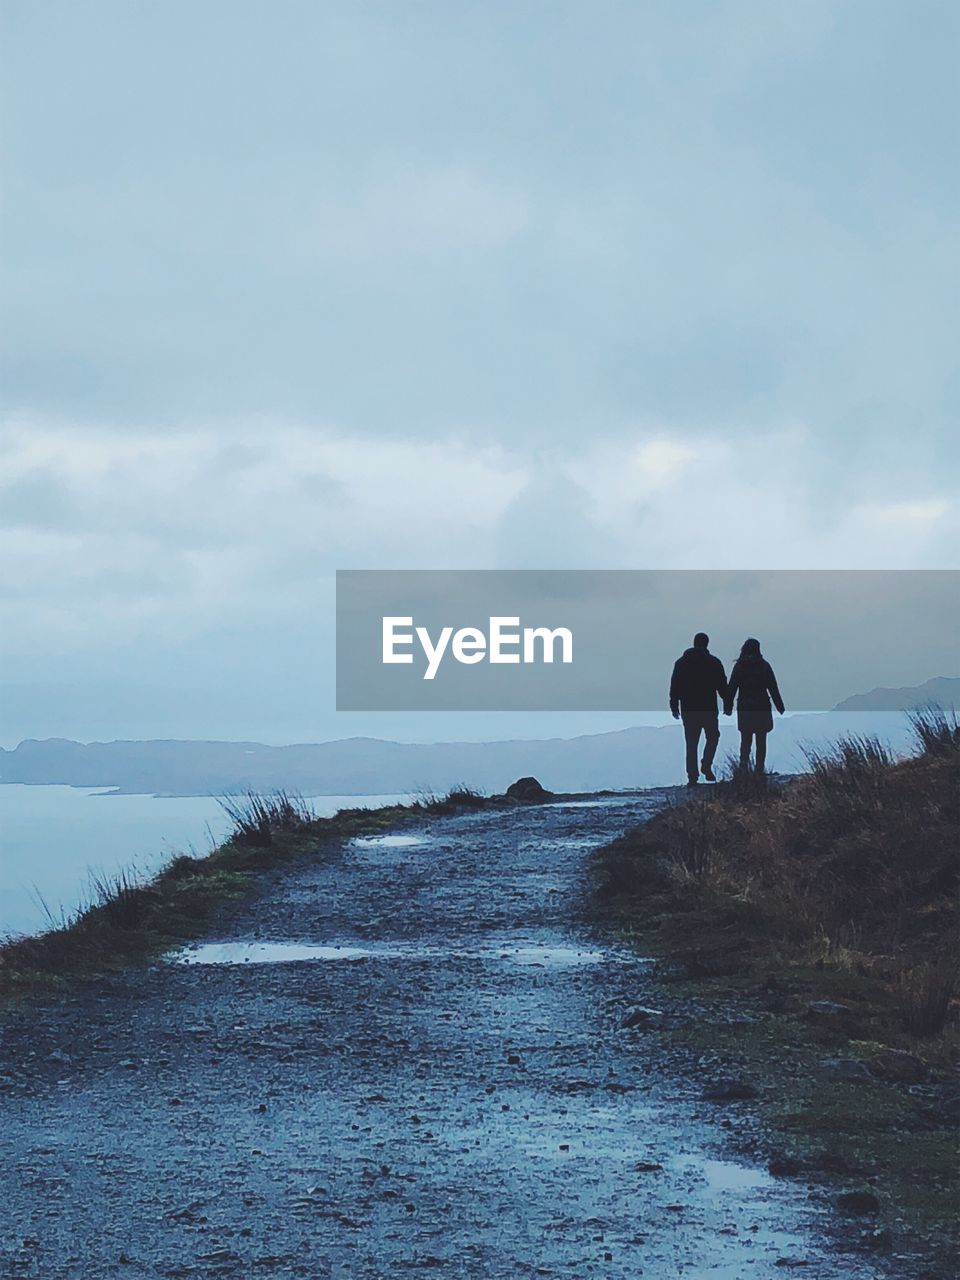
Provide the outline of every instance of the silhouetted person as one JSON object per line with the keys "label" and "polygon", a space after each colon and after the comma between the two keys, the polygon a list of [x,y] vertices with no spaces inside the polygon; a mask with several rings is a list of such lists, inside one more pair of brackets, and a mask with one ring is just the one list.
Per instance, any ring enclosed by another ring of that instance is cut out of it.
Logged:
{"label": "silhouetted person", "polygon": [[749,769],[752,742],[756,741],[756,769],[759,774],[765,771],[767,734],[773,729],[771,698],[781,716],[785,709],[773,669],[762,655],[758,639],[750,638],[743,643],[740,655],[732,669],[725,705],[725,713],[730,715],[736,698],[738,725],[741,739],[740,754],[740,769]]}
{"label": "silhouetted person", "polygon": [[[712,766],[720,735],[718,720],[718,695],[726,702],[728,695],[728,687],[722,662],[708,651],[709,637],[701,632],[694,637],[693,646],[685,651],[674,665],[670,686],[670,708],[674,718],[682,719],[686,745],[686,768],[689,787],[698,784],[700,770],[708,781],[715,781]],[[698,752],[701,732],[705,738],[703,757],[698,770]]]}

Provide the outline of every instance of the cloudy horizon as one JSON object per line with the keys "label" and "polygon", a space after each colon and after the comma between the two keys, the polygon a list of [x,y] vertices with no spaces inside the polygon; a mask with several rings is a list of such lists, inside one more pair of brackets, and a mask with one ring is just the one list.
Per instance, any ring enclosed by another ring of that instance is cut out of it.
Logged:
{"label": "cloudy horizon", "polygon": [[[333,712],[333,572],[338,568],[957,568],[958,272],[953,58],[960,12],[949,3],[640,4],[228,3],[132,8],[121,3],[8,3],[3,6],[4,380],[0,491],[4,569],[3,684],[36,691],[9,699],[1,736],[129,736],[338,737],[362,723]],[[423,735],[427,727],[385,715],[361,722],[380,737]],[[479,730],[476,717],[450,715],[432,736],[456,738]],[[555,732],[548,718],[529,716],[530,737]]]}

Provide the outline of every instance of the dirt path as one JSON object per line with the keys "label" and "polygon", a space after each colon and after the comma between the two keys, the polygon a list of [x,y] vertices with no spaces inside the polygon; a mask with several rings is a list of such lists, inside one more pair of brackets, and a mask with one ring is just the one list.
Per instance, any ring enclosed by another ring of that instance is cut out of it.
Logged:
{"label": "dirt path", "polygon": [[703,1082],[671,1076],[649,1033],[622,1030],[625,1009],[644,1000],[644,963],[605,948],[576,922],[587,852],[633,824],[663,800],[651,792],[628,801],[488,812],[437,821],[402,836],[355,841],[335,864],[286,872],[188,964],[165,963],[81,989],[3,1024],[0,1051],[3,1169],[21,1174],[4,1180],[0,1274],[6,1277],[372,1277],[426,1273],[446,1277],[782,1277],[797,1263],[818,1280],[867,1280],[873,1269],[829,1249],[820,1208],[799,1188],[716,1156],[720,1120],[737,1120],[737,1106],[697,1102]]}

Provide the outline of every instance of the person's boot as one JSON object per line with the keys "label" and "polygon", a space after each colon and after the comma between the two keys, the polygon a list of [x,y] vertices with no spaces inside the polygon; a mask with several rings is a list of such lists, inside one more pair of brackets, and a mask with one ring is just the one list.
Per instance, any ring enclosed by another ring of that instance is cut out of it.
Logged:
{"label": "person's boot", "polygon": [[692,788],[698,786],[698,778],[688,778],[687,784],[686,784],[688,788]]}
{"label": "person's boot", "polygon": [[704,778],[709,782],[715,782],[716,778],[711,765],[705,761],[701,761],[701,771]]}

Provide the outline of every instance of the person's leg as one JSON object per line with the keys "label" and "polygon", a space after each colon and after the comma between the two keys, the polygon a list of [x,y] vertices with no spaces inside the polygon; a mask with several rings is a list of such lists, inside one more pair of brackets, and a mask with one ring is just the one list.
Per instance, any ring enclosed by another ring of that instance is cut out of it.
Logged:
{"label": "person's leg", "polygon": [[766,748],[767,733],[764,731],[758,731],[756,735],[756,769],[759,774],[765,771]]}
{"label": "person's leg", "polygon": [[752,732],[747,730],[740,730],[740,768],[745,770],[749,768],[750,762],[750,755],[752,743]]}
{"label": "person's leg", "polygon": [[701,766],[701,770],[708,780],[713,780],[712,767],[720,738],[720,730],[717,718],[705,719],[704,727],[705,743]]}
{"label": "person's leg", "polygon": [[695,717],[685,717],[683,721],[686,749],[686,769],[688,781],[694,783],[698,781],[699,774],[698,761],[698,751],[701,726],[699,719]]}

